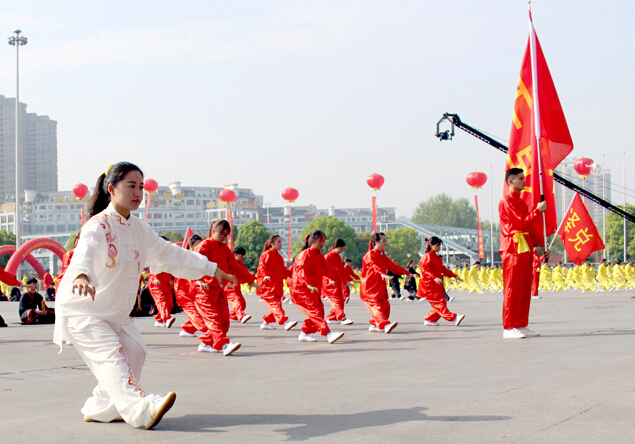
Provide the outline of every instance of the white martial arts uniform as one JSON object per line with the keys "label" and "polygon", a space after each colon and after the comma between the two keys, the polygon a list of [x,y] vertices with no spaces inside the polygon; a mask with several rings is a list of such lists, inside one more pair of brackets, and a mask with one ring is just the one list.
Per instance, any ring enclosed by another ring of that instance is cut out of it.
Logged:
{"label": "white martial arts uniform", "polygon": [[[117,213],[111,203],[107,209],[90,219],[82,228],[81,236],[70,264],[59,286],[56,299],[56,321],[54,333],[54,342],[61,347],[64,341],[71,341],[97,379],[98,384],[93,391],[93,396],[87,400],[82,410],[85,417],[105,422],[121,418],[135,427],[145,426],[149,421],[148,405],[159,396],[144,393],[138,382],[146,355],[146,348],[140,332],[129,315],[135,303],[142,270],[149,265],[153,273],[167,272],[186,279],[196,280],[206,276],[214,276],[216,265],[200,254],[176,246],[160,238],[149,225],[132,214],[128,220]],[[86,275],[96,290],[95,299],[71,291],[75,278],[82,274]]]}

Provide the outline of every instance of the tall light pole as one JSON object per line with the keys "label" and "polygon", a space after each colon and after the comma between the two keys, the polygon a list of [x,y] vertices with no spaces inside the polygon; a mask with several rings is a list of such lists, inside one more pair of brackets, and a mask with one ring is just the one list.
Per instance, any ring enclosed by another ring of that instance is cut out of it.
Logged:
{"label": "tall light pole", "polygon": [[8,38],[8,44],[16,47],[16,88],[15,111],[15,211],[14,230],[16,238],[16,249],[20,247],[21,236],[20,203],[20,168],[19,145],[19,59],[19,47],[26,45],[28,41],[26,37],[21,36],[21,30],[17,29],[14,33],[15,35]]}

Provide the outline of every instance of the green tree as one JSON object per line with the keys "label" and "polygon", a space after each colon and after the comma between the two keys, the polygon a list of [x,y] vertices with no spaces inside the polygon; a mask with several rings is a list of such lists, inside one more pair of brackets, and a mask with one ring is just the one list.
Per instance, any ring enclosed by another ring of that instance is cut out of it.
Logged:
{"label": "green tree", "polygon": [[352,266],[357,268],[361,268],[363,256],[365,255],[368,250],[369,244],[373,234],[371,231],[362,232],[356,233],[356,242],[358,254],[354,258],[346,253],[346,256],[352,260]]}
{"label": "green tree", "polygon": [[161,236],[164,236],[168,238],[170,242],[174,243],[175,242],[182,242],[184,239],[184,237],[180,232],[176,231],[165,231],[161,233]]}
{"label": "green tree", "polygon": [[361,262],[360,254],[357,248],[357,239],[355,230],[350,226],[341,220],[334,216],[321,216],[313,219],[301,232],[300,239],[294,244],[292,250],[295,257],[301,250],[303,245],[302,241],[306,235],[315,230],[322,230],[326,235],[326,243],[323,253],[326,253],[338,238],[343,239],[346,245],[344,256],[350,257],[353,261],[359,257]]}
{"label": "green tree", "polygon": [[[624,219],[616,213],[611,212],[607,212],[606,221],[606,242],[612,260],[623,259],[624,237],[623,227]],[[627,256],[631,257],[635,256],[635,224],[627,221]],[[627,203],[626,206],[626,212],[632,215],[635,215],[635,206]]]}
{"label": "green tree", "polygon": [[82,230],[78,230],[76,231],[71,233],[70,237],[65,246],[66,251],[70,251],[74,246],[75,239],[78,237],[81,231]]}
{"label": "green tree", "polygon": [[417,224],[426,225],[433,225],[448,226],[468,228],[477,228],[477,224],[476,211],[467,198],[460,198],[455,200],[445,193],[441,193],[432,197],[425,201],[420,203],[413,213],[412,221]]}
{"label": "green tree", "polygon": [[[15,234],[6,230],[0,230],[0,245],[15,245],[16,241]],[[11,255],[7,254],[7,255],[0,256],[0,265],[3,269],[6,265]]]}
{"label": "green tree", "polygon": [[259,258],[265,243],[271,234],[262,223],[256,220],[251,220],[241,226],[236,237],[235,246],[244,248],[246,252],[244,263],[248,269],[257,269]]}
{"label": "green tree", "polygon": [[388,244],[386,250],[386,254],[395,262],[404,267],[409,260],[412,260],[418,263],[419,257],[419,252],[421,248],[422,241],[414,229],[406,227],[388,231],[385,233],[388,239]]}

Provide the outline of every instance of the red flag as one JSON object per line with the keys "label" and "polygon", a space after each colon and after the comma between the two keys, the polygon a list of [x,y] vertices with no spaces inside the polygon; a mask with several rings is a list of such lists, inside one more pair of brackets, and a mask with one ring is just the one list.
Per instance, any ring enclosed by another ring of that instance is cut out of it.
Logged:
{"label": "red flag", "polygon": [[599,250],[603,250],[605,246],[591,217],[579,194],[576,194],[568,211],[565,215],[558,233],[562,240],[570,261],[578,265],[582,264],[587,257],[592,253]]}
{"label": "red flag", "polygon": [[188,227],[186,231],[186,232],[182,246],[183,248],[187,248],[188,243],[191,236],[194,235],[194,232]]}
{"label": "red flag", "polygon": [[479,210],[478,203],[478,199],[476,195],[475,196],[475,206],[477,214],[477,226],[478,232],[477,230],[478,240],[478,257],[481,258],[485,258],[484,248],[483,235],[481,227],[480,215]]}
{"label": "red flag", "polygon": [[[526,190],[521,194],[531,210],[541,201],[540,184],[540,169],[543,173],[542,190],[548,208],[545,214],[546,235],[555,233],[557,226],[556,206],[553,176],[553,169],[573,150],[573,144],[557,93],[543,53],[532,23],[530,13],[530,34],[522,64],[516,94],[506,170],[514,167],[523,168],[526,178]],[[536,232],[542,233],[542,222],[534,228]],[[536,140],[540,140],[540,158],[538,154],[538,144]]]}
{"label": "red flag", "polygon": [[0,281],[4,282],[5,284],[14,286],[18,286],[22,285],[22,283],[16,279],[14,275],[12,275],[4,270],[1,266],[0,269]]}

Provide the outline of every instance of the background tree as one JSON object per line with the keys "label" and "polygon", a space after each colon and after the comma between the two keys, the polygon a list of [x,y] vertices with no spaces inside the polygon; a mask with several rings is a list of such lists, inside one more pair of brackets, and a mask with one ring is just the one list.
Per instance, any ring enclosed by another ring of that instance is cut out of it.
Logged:
{"label": "background tree", "polygon": [[265,243],[271,234],[262,223],[254,219],[249,221],[241,226],[236,237],[235,244],[236,247],[240,246],[246,250],[246,253],[244,262],[247,268],[254,271],[258,265],[259,257],[263,249]]}
{"label": "background tree", "polygon": [[[359,260],[361,265],[361,256],[358,250],[356,233],[354,229],[341,220],[334,216],[321,216],[313,219],[301,232],[300,239],[293,246],[292,250],[295,257],[301,251],[304,237],[311,232],[319,229],[325,233],[327,238],[323,252],[325,255],[337,238],[343,239],[346,244],[346,248],[343,255],[351,258],[352,261]],[[364,253],[367,251],[364,249]]]}
{"label": "background tree", "polygon": [[170,242],[174,243],[175,242],[181,242],[184,240],[184,236],[179,232],[175,231],[165,231],[160,234],[160,235],[168,238]]}
{"label": "background tree", "polygon": [[[624,239],[623,228],[624,219],[620,216],[612,212],[607,212],[606,223],[606,243],[610,253],[611,261],[612,262],[623,258]],[[631,257],[635,256],[635,224],[627,221],[627,256]],[[635,206],[627,203],[626,206],[626,212],[632,215],[635,215]]]}
{"label": "background tree", "polygon": [[356,268],[361,268],[363,256],[367,253],[369,244],[373,234],[371,231],[362,232],[356,233],[356,243],[357,247],[358,255],[354,257],[349,255],[348,252],[345,252],[345,256],[350,258],[352,261],[352,266]]}
{"label": "background tree", "polygon": [[[6,230],[0,230],[0,245],[15,245],[16,241],[15,234]],[[7,255],[0,256],[0,267],[5,268],[8,261],[11,255],[7,254]]]}
{"label": "background tree", "polygon": [[468,228],[477,228],[477,224],[476,211],[467,198],[460,198],[455,200],[445,193],[441,193],[432,197],[425,201],[420,203],[413,213],[412,220],[415,224],[448,226]]}
{"label": "background tree", "polygon": [[390,230],[385,232],[388,239],[388,245],[386,249],[386,254],[395,262],[404,267],[409,260],[413,260],[417,263],[420,258],[419,253],[422,245],[422,241],[413,228],[403,227],[394,230]]}

